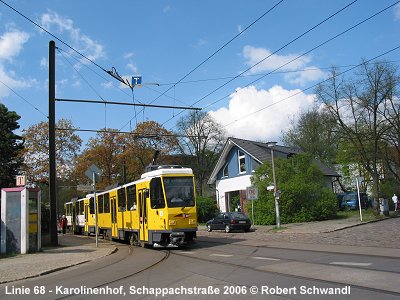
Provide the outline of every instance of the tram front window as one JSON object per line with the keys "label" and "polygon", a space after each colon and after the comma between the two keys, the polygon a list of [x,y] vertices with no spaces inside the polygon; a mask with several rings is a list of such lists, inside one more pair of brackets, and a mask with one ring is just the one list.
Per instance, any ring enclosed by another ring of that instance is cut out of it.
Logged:
{"label": "tram front window", "polygon": [[165,177],[163,179],[165,191],[168,207],[182,207],[193,206],[195,205],[194,196],[194,190],[193,181],[192,177]]}

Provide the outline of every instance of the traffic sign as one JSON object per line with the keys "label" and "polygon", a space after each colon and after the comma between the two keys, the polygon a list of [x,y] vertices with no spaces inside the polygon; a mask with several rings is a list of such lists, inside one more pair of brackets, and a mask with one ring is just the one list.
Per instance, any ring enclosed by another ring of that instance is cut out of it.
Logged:
{"label": "traffic sign", "polygon": [[17,175],[16,178],[16,186],[25,186],[26,184],[26,176],[24,175]]}
{"label": "traffic sign", "polygon": [[142,76],[132,76],[132,86],[135,87],[137,85],[141,85],[142,83]]}
{"label": "traffic sign", "polygon": [[93,180],[93,174],[94,172],[96,182],[97,181],[99,181],[100,177],[102,173],[102,172],[96,165],[92,164],[89,168],[89,169],[86,170],[85,174],[89,179]]}
{"label": "traffic sign", "polygon": [[256,187],[250,186],[252,187],[247,187],[246,190],[246,196],[247,200],[257,200],[258,198],[258,188]]}

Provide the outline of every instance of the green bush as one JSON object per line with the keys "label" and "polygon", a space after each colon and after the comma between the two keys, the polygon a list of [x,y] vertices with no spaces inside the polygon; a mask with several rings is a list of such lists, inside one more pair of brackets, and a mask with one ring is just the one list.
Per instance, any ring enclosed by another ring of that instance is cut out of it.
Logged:
{"label": "green bush", "polygon": [[[275,167],[278,187],[281,192],[279,202],[280,219],[282,224],[287,223],[305,222],[329,219],[336,215],[337,207],[336,209],[337,202],[335,194],[327,187],[322,173],[309,155],[305,154],[299,154],[289,159],[277,159]],[[275,202],[272,191],[268,191],[267,187],[273,185],[271,166],[267,161],[256,170],[251,182],[259,188],[259,200],[254,201],[255,223],[261,225],[276,224],[275,213]]]}
{"label": "green bush", "polygon": [[203,197],[199,197],[201,196],[197,197],[197,214],[198,222],[200,223],[204,223],[216,216],[218,214],[219,210],[217,207],[215,200],[213,198]]}

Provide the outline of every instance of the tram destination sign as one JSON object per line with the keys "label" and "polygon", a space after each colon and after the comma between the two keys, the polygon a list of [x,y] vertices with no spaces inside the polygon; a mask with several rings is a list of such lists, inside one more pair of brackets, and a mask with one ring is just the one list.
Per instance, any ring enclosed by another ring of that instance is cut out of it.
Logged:
{"label": "tram destination sign", "polygon": [[77,190],[80,191],[87,191],[85,192],[93,191],[93,186],[91,185],[77,185]]}

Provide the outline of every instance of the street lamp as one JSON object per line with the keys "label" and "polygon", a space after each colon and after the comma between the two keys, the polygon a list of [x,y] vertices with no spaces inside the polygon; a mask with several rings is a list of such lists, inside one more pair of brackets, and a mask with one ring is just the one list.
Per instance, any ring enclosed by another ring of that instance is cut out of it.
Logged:
{"label": "street lamp", "polygon": [[274,187],[274,196],[275,202],[276,220],[276,224],[277,228],[280,228],[280,223],[279,204],[278,202],[279,198],[279,194],[276,181],[275,169],[274,162],[274,153],[273,149],[277,142],[269,142],[267,145],[271,150],[272,171],[273,175]]}

